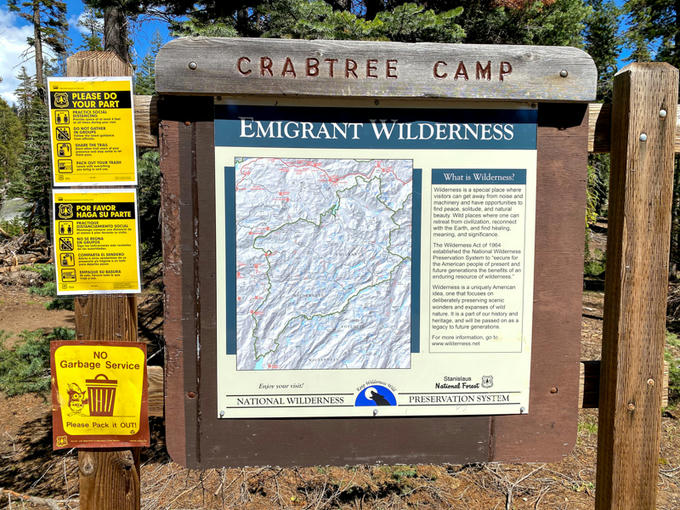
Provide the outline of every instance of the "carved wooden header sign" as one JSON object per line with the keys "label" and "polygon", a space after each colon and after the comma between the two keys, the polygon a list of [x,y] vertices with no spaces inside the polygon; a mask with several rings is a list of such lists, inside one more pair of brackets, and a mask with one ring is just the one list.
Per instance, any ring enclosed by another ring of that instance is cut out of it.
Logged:
{"label": "carved wooden header sign", "polygon": [[551,460],[568,452],[575,439],[578,375],[587,101],[594,99],[596,73],[590,57],[577,49],[563,48],[201,38],[173,41],[160,51],[157,63],[163,137],[166,309],[168,446],[175,460],[192,466],[385,462],[462,462],[496,460]]}

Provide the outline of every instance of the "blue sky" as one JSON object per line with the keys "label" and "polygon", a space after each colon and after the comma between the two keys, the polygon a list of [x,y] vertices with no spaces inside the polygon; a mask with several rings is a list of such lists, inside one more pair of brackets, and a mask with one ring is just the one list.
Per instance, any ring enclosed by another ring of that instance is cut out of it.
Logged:
{"label": "blue sky", "polygon": [[[32,29],[28,22],[20,17],[15,13],[9,11],[6,0],[0,0],[0,76],[2,80],[0,84],[0,96],[11,104],[15,102],[14,92],[19,82],[15,79],[23,64],[29,74],[35,74],[35,67],[31,55],[22,56],[29,48],[25,39],[32,34]],[[131,38],[134,42],[134,51],[135,62],[140,61],[147,52],[157,30],[160,34],[164,42],[171,39],[166,24],[158,21],[146,19],[140,19],[137,23],[133,23],[130,28]],[[71,44],[69,54],[79,51],[79,47],[83,45],[83,35],[86,31],[76,23],[83,12],[85,7],[81,0],[66,0]]]}

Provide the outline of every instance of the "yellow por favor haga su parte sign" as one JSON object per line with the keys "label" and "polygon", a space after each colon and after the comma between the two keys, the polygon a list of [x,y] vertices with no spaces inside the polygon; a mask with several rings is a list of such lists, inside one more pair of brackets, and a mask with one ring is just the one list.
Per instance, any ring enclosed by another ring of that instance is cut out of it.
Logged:
{"label": "yellow por favor haga su parte sign", "polygon": [[133,293],[141,291],[136,194],[135,189],[79,189],[75,190],[53,190],[53,225],[55,262],[57,281],[57,293],[61,295],[107,293]]}
{"label": "yellow por favor haga su parte sign", "polygon": [[49,112],[54,186],[82,186],[97,184],[133,185],[137,184],[132,82],[130,77],[107,77],[89,78],[52,78],[48,79],[49,99]]}

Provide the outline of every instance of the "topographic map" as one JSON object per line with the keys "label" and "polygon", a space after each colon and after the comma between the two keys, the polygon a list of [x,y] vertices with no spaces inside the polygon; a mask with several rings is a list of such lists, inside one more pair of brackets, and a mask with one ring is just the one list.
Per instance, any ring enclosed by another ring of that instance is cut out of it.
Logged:
{"label": "topographic map", "polygon": [[237,370],[274,369],[410,368],[411,306],[412,160],[236,158],[236,189],[235,194],[237,279]]}

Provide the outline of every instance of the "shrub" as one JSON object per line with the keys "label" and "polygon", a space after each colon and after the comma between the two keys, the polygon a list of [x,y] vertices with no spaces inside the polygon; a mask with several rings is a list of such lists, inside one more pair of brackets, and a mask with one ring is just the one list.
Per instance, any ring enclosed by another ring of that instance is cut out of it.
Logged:
{"label": "shrub", "polygon": [[26,269],[37,272],[43,282],[40,286],[33,286],[29,288],[29,293],[46,297],[52,297],[53,299],[45,305],[46,309],[51,310],[65,309],[66,310],[74,310],[74,299],[71,297],[57,297],[56,274],[53,264],[34,264]]}
{"label": "shrub", "polygon": [[55,328],[47,333],[41,330],[31,331],[24,331],[20,336],[21,338],[12,349],[4,347],[8,336],[4,331],[0,336],[0,390],[9,396],[20,395],[26,393],[44,393],[50,389],[50,340],[66,340],[75,338],[75,331],[67,328]]}

